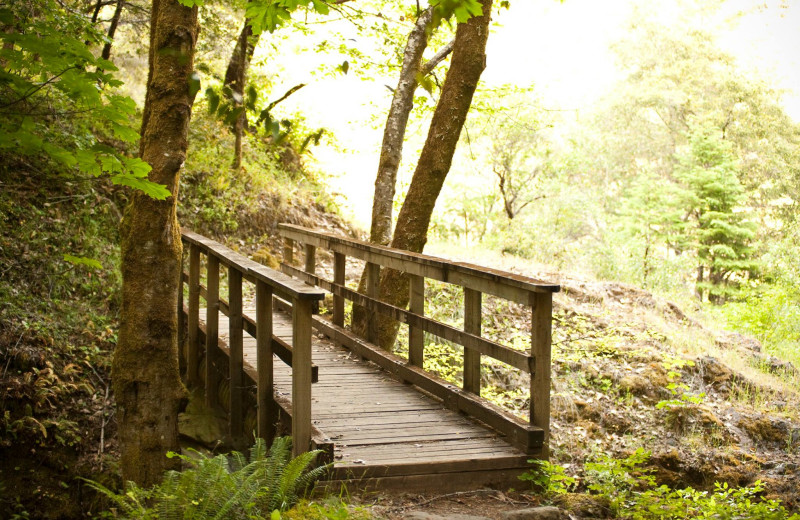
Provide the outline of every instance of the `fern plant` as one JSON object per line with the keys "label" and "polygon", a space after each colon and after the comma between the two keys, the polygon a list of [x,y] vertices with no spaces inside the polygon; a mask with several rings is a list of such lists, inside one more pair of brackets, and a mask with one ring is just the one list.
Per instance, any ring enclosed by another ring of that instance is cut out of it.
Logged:
{"label": "fern plant", "polygon": [[113,518],[140,519],[181,519],[185,520],[270,518],[272,511],[285,511],[297,503],[303,493],[328,470],[328,465],[310,468],[320,451],[313,451],[291,458],[291,437],[277,438],[268,451],[264,439],[257,439],[247,458],[239,452],[211,457],[195,452],[193,457],[171,453],[167,456],[180,457],[189,467],[184,471],[168,471],[161,484],[145,490],[129,482],[126,491],[117,493],[93,481],[87,481],[89,486],[108,497],[115,507],[108,514]]}

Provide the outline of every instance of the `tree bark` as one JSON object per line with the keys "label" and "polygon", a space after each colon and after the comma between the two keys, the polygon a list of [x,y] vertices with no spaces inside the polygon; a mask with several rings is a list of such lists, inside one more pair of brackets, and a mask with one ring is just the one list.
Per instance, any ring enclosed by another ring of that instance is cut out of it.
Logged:
{"label": "tree bark", "polygon": [[120,20],[122,11],[124,4],[123,0],[117,0],[115,10],[111,20],[107,35],[109,41],[105,43],[101,53],[101,57],[106,60],[110,60],[111,49],[116,30]]}
{"label": "tree bark", "polygon": [[176,212],[180,171],[185,160],[193,97],[190,91],[190,78],[198,32],[197,9],[185,7],[174,0],[152,0],[148,84],[141,133],[140,156],[152,166],[149,179],[167,186],[173,195],[162,201],[152,199],[140,192],[134,193],[121,225],[122,255],[122,303],[120,332],[113,362],[113,384],[117,406],[118,428],[123,479],[147,487],[160,481],[164,470],[177,467],[179,460],[165,457],[167,451],[179,450],[177,415],[187,396],[179,375],[177,335],[177,307],[182,248]]}
{"label": "tree bark", "polygon": [[[422,252],[426,242],[428,229],[435,204],[451,165],[454,153],[478,83],[486,62],[485,50],[488,37],[492,0],[481,0],[483,16],[473,18],[457,27],[452,59],[431,123],[428,135],[412,178],[408,193],[398,216],[391,247],[416,252]],[[385,302],[404,308],[409,300],[409,280],[403,273],[388,269],[382,271],[379,297]],[[399,325],[396,321],[381,316],[378,322],[377,342],[383,348],[390,351],[393,347]]]}
{"label": "tree bark", "polygon": [[[251,41],[252,33],[252,27],[246,19],[233,52],[229,61],[224,80],[224,86],[231,88],[233,101],[235,106],[243,106],[247,69],[254,53],[255,43]],[[233,169],[240,169],[242,161],[242,146],[244,129],[247,125],[246,114],[244,109],[237,119],[234,126],[235,143]]]}
{"label": "tree bark", "polygon": [[410,113],[413,107],[413,97],[418,85],[417,75],[420,71],[422,57],[428,42],[426,31],[432,19],[433,9],[430,7],[422,12],[408,37],[403,62],[397,87],[394,91],[390,109],[385,127],[375,185],[370,236],[370,242],[386,246],[392,239],[392,209],[396,186],[397,175],[402,157],[402,152],[405,134]]}

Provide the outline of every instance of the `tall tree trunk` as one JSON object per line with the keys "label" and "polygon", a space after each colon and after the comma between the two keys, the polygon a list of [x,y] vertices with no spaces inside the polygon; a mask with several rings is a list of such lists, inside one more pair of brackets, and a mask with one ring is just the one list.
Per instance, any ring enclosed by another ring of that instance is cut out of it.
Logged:
{"label": "tall tree trunk", "polygon": [[378,170],[375,183],[370,239],[373,244],[387,245],[392,239],[392,209],[396,186],[396,179],[402,157],[403,144],[409,116],[413,106],[413,97],[418,85],[417,75],[420,70],[421,60],[428,43],[427,30],[432,19],[433,9],[430,7],[422,12],[408,37],[398,84],[394,92],[384,131]]}
{"label": "tall tree trunk", "polygon": [[107,33],[108,41],[104,46],[102,50],[101,57],[107,61],[110,57],[111,49],[116,30],[120,19],[124,3],[123,0],[117,0],[115,10],[111,20],[109,28]]}
{"label": "tall tree trunk", "polygon": [[178,459],[167,459],[166,452],[179,450],[177,416],[187,394],[178,374],[177,307],[182,248],[176,212],[180,171],[185,159],[188,142],[188,128],[193,101],[190,85],[194,53],[198,33],[197,8],[188,8],[173,0],[153,0],[151,15],[149,77],[141,133],[140,156],[153,167],[148,179],[167,186],[173,195],[164,201],[154,200],[139,192],[134,193],[121,226],[122,252],[122,303],[120,332],[113,362],[113,384],[117,406],[118,430],[123,478],[145,487],[160,481],[164,470],[176,467]]}
{"label": "tall tree trunk", "polygon": [[[403,205],[399,213],[391,247],[421,253],[427,240],[428,229],[435,204],[451,165],[453,156],[479,80],[486,63],[485,51],[491,15],[492,0],[481,0],[483,16],[473,18],[457,27],[452,59],[431,123],[428,134]],[[383,301],[404,308],[409,300],[409,283],[407,277],[398,271],[386,269],[381,276],[380,297]],[[396,321],[382,317],[378,321],[378,343],[383,348],[389,350],[393,347],[399,325]]]}
{"label": "tall tree trunk", "polygon": [[[252,27],[246,19],[244,25],[228,64],[223,85],[231,88],[233,101],[236,106],[243,106],[247,69],[254,53],[255,44],[251,41]],[[242,145],[244,129],[247,123],[244,109],[234,123],[235,144],[233,168],[240,169],[242,161]]]}
{"label": "tall tree trunk", "polygon": [[[370,242],[381,245],[388,245],[392,236],[392,214],[397,178],[409,116],[413,108],[414,94],[418,86],[418,75],[426,76],[453,51],[453,41],[449,42],[426,63],[422,64],[422,57],[428,43],[428,29],[433,16],[433,8],[429,8],[421,13],[414,27],[408,37],[397,87],[394,91],[390,108],[385,126],[374,193],[370,237]],[[366,327],[366,311],[363,307],[354,305],[352,322],[354,331],[364,336]],[[366,269],[362,274],[358,289],[364,293],[366,286]]]}

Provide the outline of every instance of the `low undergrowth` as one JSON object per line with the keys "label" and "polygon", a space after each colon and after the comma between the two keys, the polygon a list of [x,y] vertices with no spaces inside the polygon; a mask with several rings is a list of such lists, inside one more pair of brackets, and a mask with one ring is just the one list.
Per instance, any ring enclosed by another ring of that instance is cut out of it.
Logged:
{"label": "low undergrowth", "polygon": [[653,469],[646,466],[650,458],[650,453],[640,448],[625,458],[616,458],[603,454],[584,464],[581,477],[568,476],[562,466],[544,461],[531,461],[535,467],[521,476],[521,480],[530,482],[534,491],[542,494],[550,501],[567,508],[571,505],[586,503],[578,497],[582,493],[591,497],[592,506],[612,518],[638,520],[678,520],[691,518],[787,520],[800,520],[800,514],[792,514],[777,500],[764,497],[765,487],[759,480],[748,486],[730,486],[726,483],[716,482],[711,490],[698,490],[691,487],[675,488],[665,485],[657,485]]}

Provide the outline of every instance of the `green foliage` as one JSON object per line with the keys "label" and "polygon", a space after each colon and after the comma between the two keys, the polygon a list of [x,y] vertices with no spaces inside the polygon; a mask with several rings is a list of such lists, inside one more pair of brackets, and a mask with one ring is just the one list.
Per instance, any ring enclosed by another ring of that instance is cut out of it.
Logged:
{"label": "green foliage", "polygon": [[738,179],[731,144],[722,140],[710,129],[702,128],[690,133],[688,150],[678,156],[677,176],[686,186],[686,207],[695,224],[692,237],[700,265],[698,269],[708,272],[705,280],[699,275],[697,287],[699,291],[707,291],[710,300],[717,301],[728,295],[732,295],[743,277],[754,274],[759,264],[753,258],[754,254],[752,243],[755,236],[755,223],[746,221],[747,213],[738,210],[743,198],[743,189]]}
{"label": "green foliage", "polygon": [[252,0],[247,4],[246,15],[252,26],[254,34],[259,34],[265,30],[271,33],[289,21],[294,11],[300,8],[323,15],[329,14],[331,4],[335,3],[334,0]]}
{"label": "green foliage", "polygon": [[608,498],[615,518],[638,520],[675,520],[691,518],[756,518],[770,520],[799,520],[800,515],[789,513],[778,501],[760,498],[765,487],[759,480],[750,487],[732,488],[726,483],[715,483],[713,492],[696,490],[690,487],[683,489],[672,489],[667,486],[657,486],[651,471],[642,467],[649,459],[650,453],[640,448],[629,456],[618,460],[603,454],[596,461],[585,463],[585,485],[590,492]]}
{"label": "green foliage", "polygon": [[132,187],[158,199],[164,199],[170,195],[165,186],[147,180],[150,166],[138,159],[127,157],[102,140],[107,132],[123,143],[134,143],[138,138],[138,132],[131,127],[131,119],[136,111],[133,100],[113,92],[122,83],[111,74],[118,69],[110,62],[94,56],[85,42],[100,43],[103,37],[83,16],[52,0],[11,2],[0,9],[0,21],[7,29],[0,33],[0,61],[3,65],[0,78],[0,153],[35,158],[45,157],[67,173],[81,172],[96,177],[107,174],[113,183]]}
{"label": "green foliage", "polygon": [[668,356],[660,363],[667,371],[667,377],[668,381],[667,388],[674,398],[660,401],[656,405],[656,409],[683,407],[692,404],[697,404],[701,403],[706,393],[694,394],[687,391],[691,388],[686,384],[681,382],[681,369],[688,366],[694,366],[694,361]]}
{"label": "green foliage", "polygon": [[258,438],[249,453],[249,461],[240,453],[210,457],[194,452],[192,456],[169,454],[173,457],[180,457],[189,469],[168,472],[161,483],[146,491],[131,482],[123,493],[116,493],[95,482],[88,482],[89,486],[107,496],[115,506],[110,513],[112,518],[163,519],[175,518],[190,519],[253,519],[274,517],[273,511],[285,511],[297,503],[301,495],[328,469],[325,465],[309,469],[320,451],[311,451],[291,459],[291,438],[277,438],[268,452],[264,440]]}
{"label": "green foliage", "polygon": [[530,482],[534,491],[550,496],[566,494],[577,484],[577,478],[565,474],[565,469],[561,466],[550,462],[546,460],[533,459],[527,461],[534,467],[518,477],[521,480]]}

